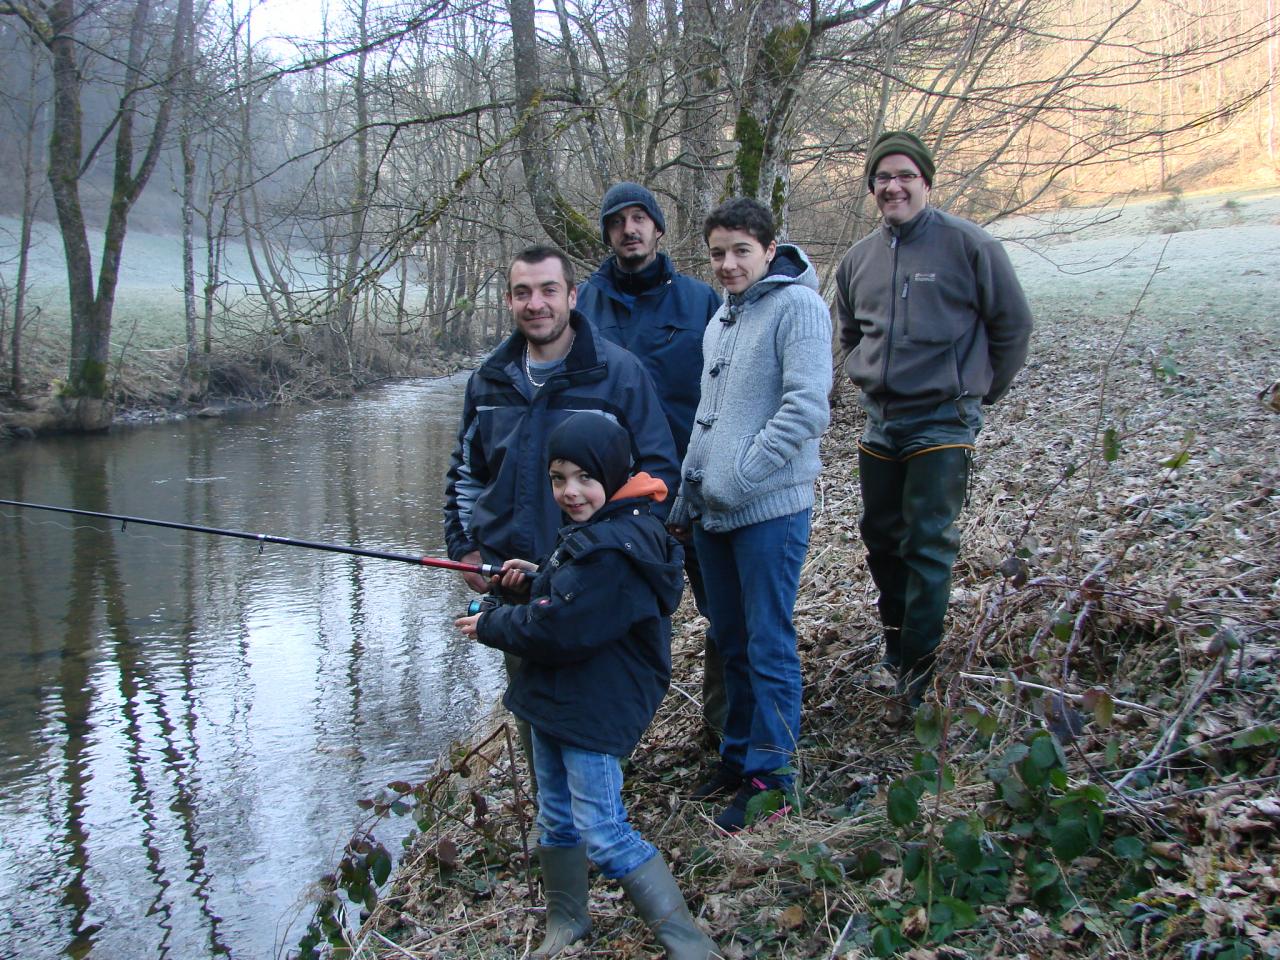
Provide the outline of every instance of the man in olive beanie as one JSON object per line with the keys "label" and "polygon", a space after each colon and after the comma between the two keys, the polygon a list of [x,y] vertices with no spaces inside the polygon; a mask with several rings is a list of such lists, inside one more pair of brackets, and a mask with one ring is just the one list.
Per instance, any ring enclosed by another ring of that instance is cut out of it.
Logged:
{"label": "man in olive beanie", "polygon": [[972,456],[983,421],[982,407],[1000,400],[1026,359],[1033,318],[1003,246],[977,225],[929,205],[935,172],[934,155],[916,133],[888,130],[875,141],[867,155],[866,182],[883,220],[879,229],[850,248],[836,272],[836,309],[847,374],[860,388],[867,419],[859,445],[859,481],[864,505],[860,529],[879,596],[885,664],[895,675],[898,696],[890,706],[890,719],[902,718],[921,701],[932,682],[936,652],[942,637],[959,537],[956,521],[967,495]]}
{"label": "man in olive beanie", "polygon": [[[577,308],[591,320],[602,337],[628,349],[638,357],[653,380],[676,445],[677,457],[684,458],[700,396],[703,331],[722,300],[706,282],[678,271],[670,257],[658,248],[667,228],[663,212],[652,191],[639,184],[625,180],[607,189],[600,206],[601,234],[611,254],[577,290]],[[722,668],[712,636],[708,636],[705,644],[703,690],[704,736],[709,745],[718,742],[727,714]],[[705,594],[697,555],[690,541],[685,545],[685,567],[698,610],[705,613]]]}
{"label": "man in olive beanie", "polygon": [[878,137],[867,157],[865,171],[869,191],[875,193],[874,177],[878,164],[886,157],[892,154],[902,154],[914,162],[927,187],[931,188],[936,170],[932,153],[919,137],[913,133],[905,131],[886,131]]}

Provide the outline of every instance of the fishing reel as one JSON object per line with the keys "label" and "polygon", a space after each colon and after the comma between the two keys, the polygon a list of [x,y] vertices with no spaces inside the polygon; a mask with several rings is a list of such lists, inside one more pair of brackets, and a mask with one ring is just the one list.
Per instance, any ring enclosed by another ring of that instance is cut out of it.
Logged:
{"label": "fishing reel", "polygon": [[487,594],[470,602],[467,609],[467,615],[472,616],[486,612],[497,608],[503,604],[502,599],[492,594]]}

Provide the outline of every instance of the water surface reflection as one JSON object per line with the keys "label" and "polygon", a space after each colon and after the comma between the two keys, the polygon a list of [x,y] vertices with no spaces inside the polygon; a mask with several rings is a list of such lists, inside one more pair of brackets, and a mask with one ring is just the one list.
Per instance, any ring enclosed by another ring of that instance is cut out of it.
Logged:
{"label": "water surface reflection", "polygon": [[[300,928],[284,935],[306,886],[333,863],[360,814],[353,802],[386,781],[424,777],[438,751],[477,723],[500,689],[501,666],[491,653],[456,636],[450,622],[471,596],[454,574],[394,563],[231,539],[0,507],[0,782],[0,952],[25,957],[264,957],[297,940]],[[442,552],[440,501],[460,400],[460,382],[399,383],[342,404],[19,445],[0,454],[0,496],[414,554]]]}

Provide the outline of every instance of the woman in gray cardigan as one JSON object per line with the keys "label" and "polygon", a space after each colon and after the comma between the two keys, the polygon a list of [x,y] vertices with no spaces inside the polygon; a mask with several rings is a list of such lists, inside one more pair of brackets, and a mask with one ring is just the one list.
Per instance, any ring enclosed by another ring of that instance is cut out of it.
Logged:
{"label": "woman in gray cardigan", "polygon": [[692,793],[700,801],[733,794],[729,806],[716,817],[716,824],[730,833],[744,828],[749,799],[764,790],[792,791],[794,754],[800,726],[801,676],[793,618],[800,571],[807,549],[815,479],[819,472],[818,442],[829,420],[828,395],[831,384],[831,326],[828,309],[817,292],[816,273],[799,247],[776,243],[771,211],[754,200],[738,198],[719,206],[705,221],[704,232],[714,273],[729,295],[704,332],[701,397],[669,522],[678,535],[690,528],[703,568],[712,632],[724,665],[728,712],[718,769]]}

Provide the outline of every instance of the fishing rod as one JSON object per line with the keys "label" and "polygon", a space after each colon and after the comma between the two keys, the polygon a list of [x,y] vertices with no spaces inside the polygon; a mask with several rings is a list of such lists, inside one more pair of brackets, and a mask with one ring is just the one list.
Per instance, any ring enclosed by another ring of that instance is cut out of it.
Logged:
{"label": "fishing rod", "polygon": [[190,524],[5,499],[0,499],[0,505],[39,510],[120,521],[123,527],[130,523],[140,524],[255,541],[261,546],[268,543],[402,562],[488,576],[500,575],[503,567],[492,564],[473,564],[450,560],[363,549],[349,546]]}

